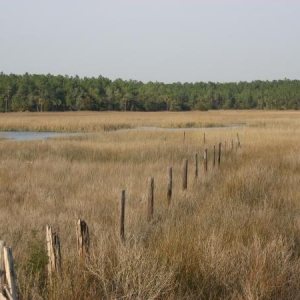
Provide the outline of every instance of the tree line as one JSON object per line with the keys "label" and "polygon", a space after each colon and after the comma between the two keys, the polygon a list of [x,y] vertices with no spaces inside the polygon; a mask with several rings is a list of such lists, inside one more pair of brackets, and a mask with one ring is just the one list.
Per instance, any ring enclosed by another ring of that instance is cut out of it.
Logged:
{"label": "tree line", "polygon": [[218,83],[210,82],[182,83],[178,82],[169,84],[158,82],[152,82],[144,83],[140,81],[119,79],[111,80],[102,76],[88,78],[73,77],[58,75],[39,75],[26,73],[22,75],[0,73],[0,111],[5,112],[28,111],[70,111],[87,110],[102,111],[106,110],[129,111],[174,111],[197,110],[226,109],[293,109],[298,110],[300,106],[300,80],[292,80],[286,79],[282,80],[264,81]]}

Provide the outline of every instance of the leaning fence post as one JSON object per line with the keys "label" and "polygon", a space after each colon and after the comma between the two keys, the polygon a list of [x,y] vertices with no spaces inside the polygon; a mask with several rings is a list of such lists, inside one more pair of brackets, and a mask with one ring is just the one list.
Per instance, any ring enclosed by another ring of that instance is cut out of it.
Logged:
{"label": "leaning fence post", "polygon": [[78,219],[76,225],[77,245],[78,254],[79,258],[84,258],[88,257],[89,253],[89,248],[90,242],[88,225],[87,224],[84,220]]}
{"label": "leaning fence post", "polygon": [[172,195],[172,188],[173,184],[172,180],[173,180],[172,176],[173,178],[172,173],[172,167],[169,167],[168,173],[169,175],[168,182],[168,186],[167,195],[168,205],[172,204],[171,203]]}
{"label": "leaning fence post", "polygon": [[46,225],[46,233],[47,249],[48,259],[49,257],[48,266],[48,274],[50,278],[55,273],[59,271],[61,266],[61,258],[60,243],[58,233],[52,231],[52,227],[50,225]]}
{"label": "leaning fence post", "polygon": [[4,262],[6,277],[8,289],[7,290],[9,299],[16,300],[17,298],[17,290],[16,279],[14,269],[13,258],[12,253],[12,249],[8,247],[5,246],[3,249],[4,251]]}
{"label": "leaning fence post", "polygon": [[184,159],[183,164],[183,184],[182,186],[183,190],[187,189],[187,182],[188,178],[187,180],[188,174],[188,159]]}
{"label": "leaning fence post", "polygon": [[208,152],[207,147],[204,151],[204,171],[207,172],[208,170]]}
{"label": "leaning fence post", "polygon": [[125,200],[126,202],[125,190],[122,190],[121,193],[121,205],[120,222],[120,236],[122,241],[124,242],[125,240]]}
{"label": "leaning fence post", "polygon": [[148,180],[148,213],[147,220],[150,221],[153,219],[154,207],[154,179],[155,178],[151,177]]}

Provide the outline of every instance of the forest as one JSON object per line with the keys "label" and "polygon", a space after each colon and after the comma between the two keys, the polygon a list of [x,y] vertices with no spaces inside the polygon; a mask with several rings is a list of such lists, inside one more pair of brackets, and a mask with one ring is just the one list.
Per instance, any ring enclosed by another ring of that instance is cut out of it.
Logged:
{"label": "forest", "polygon": [[45,75],[30,74],[26,73],[22,75],[8,74],[0,72],[0,112],[39,111],[77,111],[81,110],[104,111],[108,110],[123,111],[175,111],[233,109],[253,109],[282,110],[291,109],[298,110],[300,106],[300,80],[288,80],[290,79],[267,81],[256,80],[251,82],[236,82],[220,83],[208,82],[182,83],[178,82],[174,83],[150,82],[144,83],[140,81],[119,79],[111,80],[102,76],[96,77],[88,77],[53,75],[49,74]]}

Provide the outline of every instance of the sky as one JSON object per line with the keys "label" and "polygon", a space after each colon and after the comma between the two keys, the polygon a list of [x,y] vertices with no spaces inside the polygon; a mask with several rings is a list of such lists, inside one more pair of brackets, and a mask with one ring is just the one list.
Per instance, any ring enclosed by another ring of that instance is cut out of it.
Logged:
{"label": "sky", "polygon": [[154,81],[169,83],[176,82],[233,82],[259,80],[300,79],[300,0],[294,0],[164,0],[97,0],[0,0],[0,72],[19,74],[46,74],[91,77],[105,76],[111,79],[136,80],[145,82]]}

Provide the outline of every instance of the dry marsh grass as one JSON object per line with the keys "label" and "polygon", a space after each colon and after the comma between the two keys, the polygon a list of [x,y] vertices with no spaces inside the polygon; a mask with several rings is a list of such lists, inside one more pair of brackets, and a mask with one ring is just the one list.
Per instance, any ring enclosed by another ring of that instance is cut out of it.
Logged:
{"label": "dry marsh grass", "polygon": [[8,130],[35,131],[49,131],[72,132],[91,132],[110,131],[118,129],[123,129],[141,126],[176,127],[225,127],[232,124],[250,126],[248,127],[269,128],[277,127],[284,129],[289,128],[293,125],[298,123],[299,113],[296,111],[258,111],[254,110],[250,111],[232,111],[216,111],[200,112],[196,111],[190,112],[84,112],[65,112],[43,113],[17,113],[1,114],[0,123],[0,130],[10,131]]}
{"label": "dry marsh grass", "polygon": [[[293,112],[246,112],[171,113],[124,113],[34,114],[12,114],[0,119],[0,128],[46,130],[58,130],[79,131],[83,123],[89,134],[32,142],[16,142],[1,140],[0,155],[0,237],[13,248],[21,299],[230,299],[300,299],[300,156],[299,152],[300,114]],[[62,248],[63,267],[62,272],[51,287],[47,282],[45,271],[45,224],[51,224],[59,229]],[[182,131],[102,131],[106,121],[109,125],[127,124],[131,127],[142,126],[168,126],[194,122],[216,124],[230,124],[243,123],[248,126],[241,128],[187,131],[184,144]],[[90,228],[91,240],[91,260],[84,266],[77,262],[75,222],[77,217],[85,218]],[[154,220],[150,224],[146,220],[147,196],[147,181],[150,176],[155,177],[155,195]],[[119,238],[119,206],[122,188],[126,190],[126,244],[122,244]],[[212,169],[212,148],[221,140],[228,150],[223,149],[220,168]],[[174,169],[174,189],[171,207],[167,207],[166,197],[169,165]],[[182,163],[184,158],[189,158],[189,170],[188,191],[182,191]],[[194,152],[202,154],[198,180],[194,179]],[[229,151],[229,142],[238,132],[243,148]],[[202,155],[205,146],[209,148],[209,171],[204,175]],[[203,145],[204,131],[207,143]]]}

